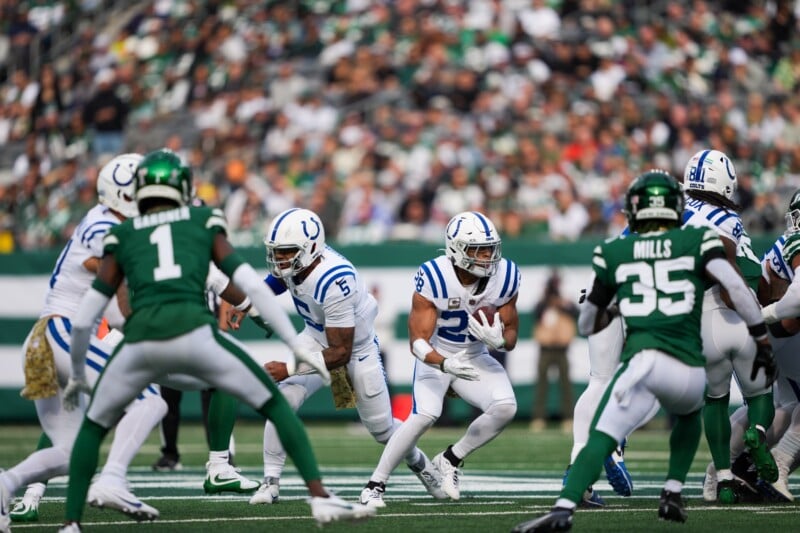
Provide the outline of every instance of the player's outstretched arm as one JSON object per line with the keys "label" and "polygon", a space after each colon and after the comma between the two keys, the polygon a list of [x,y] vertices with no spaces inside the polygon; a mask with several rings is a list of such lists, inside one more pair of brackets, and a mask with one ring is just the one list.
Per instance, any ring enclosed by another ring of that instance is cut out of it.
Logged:
{"label": "player's outstretched arm", "polygon": [[786,318],[794,318],[800,316],[800,278],[797,277],[800,272],[800,255],[796,255],[792,260],[792,266],[795,276],[786,289],[784,294],[778,301],[764,307],[762,313],[764,318],[767,323],[774,323]]}

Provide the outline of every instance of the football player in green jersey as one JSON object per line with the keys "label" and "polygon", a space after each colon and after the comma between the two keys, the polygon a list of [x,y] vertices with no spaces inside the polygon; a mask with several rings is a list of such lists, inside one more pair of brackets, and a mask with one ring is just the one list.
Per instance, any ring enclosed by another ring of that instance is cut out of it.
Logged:
{"label": "football player in green jersey", "polygon": [[[642,423],[656,402],[675,417],[670,443],[669,469],[659,503],[658,516],[664,520],[683,522],[687,516],[681,496],[681,491],[700,440],[705,379],[700,330],[703,290],[708,281],[722,283],[758,345],[758,353],[752,367],[753,375],[763,368],[770,383],[775,377],[775,365],[759,305],[742,278],[726,259],[722,243],[713,228],[680,227],[684,203],[680,185],[670,174],[653,169],[635,179],[626,193],[625,210],[633,234],[612,238],[596,248],[593,256],[594,284],[581,310],[578,327],[583,336],[597,331],[618,312],[626,324],[626,338],[618,370],[605,392],[592,424],[589,440],[576,459],[560,496],[548,514],[518,525],[514,532],[570,530],[574,511],[585,489],[597,479],[604,460],[620,441]],[[615,295],[619,304],[616,310],[608,307]]]}
{"label": "football player in green jersey", "polygon": [[122,280],[127,278],[132,312],[125,325],[125,334],[96,385],[71,458],[64,531],[78,531],[90,479],[95,471],[101,442],[126,405],[150,382],[158,382],[168,374],[189,375],[238,398],[275,423],[281,439],[310,491],[312,514],[319,524],[341,519],[361,518],[374,515],[374,510],[330,495],[322,484],[316,459],[301,422],[271,379],[234,338],[220,331],[205,301],[205,282],[211,260],[252,300],[252,304],[293,351],[292,365],[297,361],[307,363],[329,379],[325,365],[297,343],[297,333],[276,300],[250,265],[244,263],[227,240],[224,216],[218,209],[191,206],[191,172],[172,151],[160,150],[147,155],[136,170],[136,197],[140,215],[113,228],[104,239],[104,254],[98,274],[73,321],[72,372],[64,398],[88,391],[83,370],[89,336],[93,326]]}

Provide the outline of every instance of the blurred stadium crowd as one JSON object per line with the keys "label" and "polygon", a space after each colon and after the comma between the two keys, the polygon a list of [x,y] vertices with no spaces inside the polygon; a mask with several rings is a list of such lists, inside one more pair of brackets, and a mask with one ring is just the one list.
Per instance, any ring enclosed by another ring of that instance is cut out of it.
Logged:
{"label": "blurred stadium crowd", "polygon": [[625,222],[619,211],[626,184],[642,170],[655,165],[680,175],[691,154],[704,147],[720,148],[734,159],[741,184],[738,198],[749,233],[781,231],[787,195],[800,186],[800,39],[797,1],[473,0],[308,0],[302,1],[210,0],[160,0],[141,2],[102,0],[0,0],[0,250],[44,248],[62,244],[93,199],[96,169],[113,154],[169,146],[194,167],[198,196],[226,210],[234,245],[258,245],[272,216],[293,204],[316,210],[337,242],[377,242],[389,239],[441,240],[442,227],[453,214],[470,208],[487,212],[505,237],[569,240],[615,234]]}

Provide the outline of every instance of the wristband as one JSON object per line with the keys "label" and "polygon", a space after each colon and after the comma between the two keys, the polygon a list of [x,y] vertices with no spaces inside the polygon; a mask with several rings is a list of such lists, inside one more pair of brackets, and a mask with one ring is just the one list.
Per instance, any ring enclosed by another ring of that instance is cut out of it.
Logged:
{"label": "wristband", "polygon": [[252,305],[252,303],[249,297],[247,296],[246,295],[244,300],[238,304],[233,306],[236,310],[241,312],[245,311],[248,307]]}
{"label": "wristband", "polygon": [[420,338],[413,341],[412,346],[412,352],[416,358],[425,363],[426,355],[434,351],[433,347],[424,339]]}
{"label": "wristband", "polygon": [[442,360],[439,365],[441,372],[446,373],[446,371],[444,367],[445,365],[446,359],[442,359]]}
{"label": "wristband", "polygon": [[748,326],[748,330],[751,336],[757,340],[761,340],[767,337],[768,330],[766,324],[763,322],[750,326]]}

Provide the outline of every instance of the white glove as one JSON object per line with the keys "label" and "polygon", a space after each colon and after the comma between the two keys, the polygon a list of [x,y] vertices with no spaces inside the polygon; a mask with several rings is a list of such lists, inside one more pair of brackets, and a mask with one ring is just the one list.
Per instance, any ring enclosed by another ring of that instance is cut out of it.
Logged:
{"label": "white glove", "polygon": [[92,391],[90,385],[86,382],[84,378],[76,379],[70,377],[62,397],[62,403],[65,410],[72,411],[80,404],[80,394],[83,393],[90,395]]}
{"label": "white glove", "polygon": [[447,358],[441,363],[440,368],[443,372],[451,374],[459,378],[470,381],[476,381],[480,379],[480,375],[473,365],[464,359],[465,350],[463,350]]}
{"label": "white glove", "polygon": [[490,348],[494,350],[499,350],[503,348],[505,344],[503,333],[503,324],[497,311],[494,316],[493,324],[490,326],[484,313],[481,309],[478,313],[481,318],[480,321],[470,314],[468,317],[468,327],[470,334],[486,344]]}
{"label": "white glove", "polygon": [[325,385],[329,385],[331,380],[329,372],[325,364],[324,358],[321,351],[311,351],[304,347],[293,347],[294,359],[291,364],[287,362],[287,370],[290,370],[289,375],[297,373],[306,374],[314,372],[319,373],[322,378]]}

